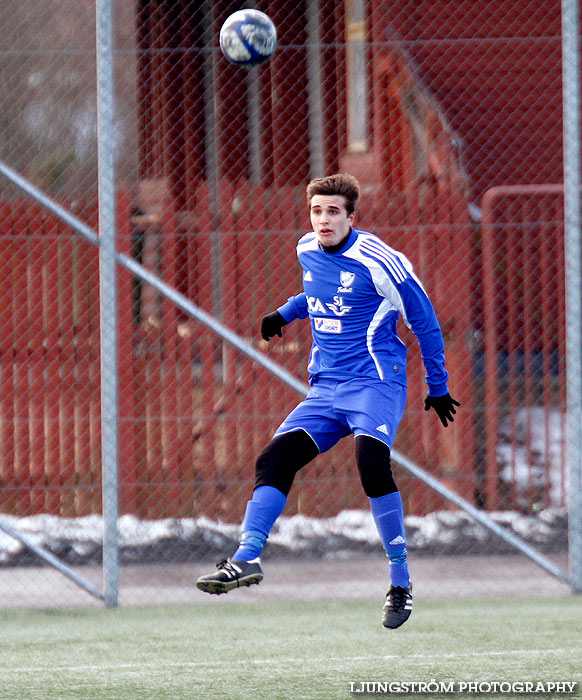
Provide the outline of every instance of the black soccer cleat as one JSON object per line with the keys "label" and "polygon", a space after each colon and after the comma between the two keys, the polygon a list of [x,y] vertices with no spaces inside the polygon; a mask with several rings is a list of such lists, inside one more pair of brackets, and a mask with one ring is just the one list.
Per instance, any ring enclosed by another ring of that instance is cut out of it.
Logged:
{"label": "black soccer cleat", "polygon": [[399,586],[395,587],[391,586],[386,595],[386,601],[383,607],[382,616],[382,623],[385,628],[396,629],[407,621],[412,611],[412,583],[410,582],[406,588]]}
{"label": "black soccer cleat", "polygon": [[257,584],[263,579],[263,572],[259,562],[248,562],[228,559],[224,559],[216,564],[218,570],[216,572],[199,577],[196,584],[199,590],[212,594],[219,594],[226,593],[235,588]]}

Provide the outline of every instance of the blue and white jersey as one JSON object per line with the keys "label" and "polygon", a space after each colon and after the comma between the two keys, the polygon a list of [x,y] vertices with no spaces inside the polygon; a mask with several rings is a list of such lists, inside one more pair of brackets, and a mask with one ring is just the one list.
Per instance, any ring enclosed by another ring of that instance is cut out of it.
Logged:
{"label": "blue and white jersey", "polygon": [[287,322],[309,316],[313,339],[308,366],[310,383],[316,377],[343,380],[365,377],[406,384],[406,347],[397,335],[396,328],[399,314],[417,337],[426,371],[426,379],[431,396],[440,396],[448,393],[442,333],[431,302],[406,257],[388,246],[375,235],[352,229],[345,245],[336,252],[325,252],[319,246],[316,234],[312,232],[303,236],[297,244],[297,255],[303,271],[304,292],[291,298],[278,310]]}

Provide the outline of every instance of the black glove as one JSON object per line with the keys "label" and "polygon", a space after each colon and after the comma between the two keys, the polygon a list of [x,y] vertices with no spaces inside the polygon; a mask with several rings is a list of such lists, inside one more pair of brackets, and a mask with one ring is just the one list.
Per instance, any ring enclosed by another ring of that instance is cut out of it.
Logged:
{"label": "black glove", "polygon": [[435,410],[444,427],[448,426],[447,420],[452,423],[454,421],[453,414],[456,414],[455,406],[460,406],[460,403],[453,398],[448,393],[442,396],[436,397],[427,395],[424,402],[424,410],[429,411],[431,407]]}
{"label": "black glove", "polygon": [[276,335],[282,337],[281,329],[288,323],[277,310],[276,311],[267,315],[262,319],[260,332],[262,337],[266,342]]}

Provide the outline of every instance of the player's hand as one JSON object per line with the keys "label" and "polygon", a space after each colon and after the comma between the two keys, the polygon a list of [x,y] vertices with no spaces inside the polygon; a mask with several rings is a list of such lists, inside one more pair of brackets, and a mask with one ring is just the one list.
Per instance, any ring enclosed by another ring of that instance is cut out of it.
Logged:
{"label": "player's hand", "polygon": [[424,410],[429,411],[431,407],[435,410],[444,427],[448,425],[447,421],[451,423],[454,422],[453,414],[456,414],[455,406],[460,406],[460,403],[453,398],[448,393],[442,396],[436,397],[427,395],[424,402]]}
{"label": "player's hand", "polygon": [[278,311],[276,311],[267,315],[262,319],[260,332],[262,337],[266,342],[276,335],[282,338],[282,334],[281,330],[283,326],[287,325],[287,322]]}

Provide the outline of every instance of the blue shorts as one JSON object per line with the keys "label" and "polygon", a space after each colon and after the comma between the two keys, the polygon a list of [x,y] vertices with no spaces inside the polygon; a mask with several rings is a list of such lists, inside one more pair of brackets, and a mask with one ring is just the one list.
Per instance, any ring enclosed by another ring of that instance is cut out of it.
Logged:
{"label": "blue shorts", "polygon": [[395,382],[385,382],[366,378],[339,382],[328,379],[315,380],[305,400],[299,404],[287,417],[275,432],[275,436],[301,429],[313,439],[321,453],[330,449],[342,438],[352,433],[356,436],[361,434],[374,437],[392,447],[397,429],[404,410],[406,399],[406,387]]}

